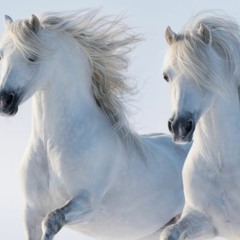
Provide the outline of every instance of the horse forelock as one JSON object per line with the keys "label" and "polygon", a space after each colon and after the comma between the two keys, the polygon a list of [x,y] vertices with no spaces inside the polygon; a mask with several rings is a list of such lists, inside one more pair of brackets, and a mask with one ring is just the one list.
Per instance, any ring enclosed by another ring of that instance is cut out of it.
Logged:
{"label": "horse forelock", "polygon": [[4,37],[8,42],[12,42],[14,45],[22,54],[26,59],[27,60],[30,58],[34,58],[38,60],[42,59],[46,56],[49,55],[49,51],[48,47],[44,45],[36,34],[31,28],[27,19],[23,19],[25,20],[17,20],[11,23],[8,27],[6,33]]}
{"label": "horse forelock", "polygon": [[[203,87],[215,91],[221,91],[223,85],[221,81],[237,81],[238,86],[240,84],[239,79],[240,70],[239,66],[240,56],[240,48],[238,47],[240,43],[240,29],[235,20],[223,13],[215,11],[210,11],[206,12],[203,12],[193,17],[186,25],[177,37],[177,41],[171,46],[171,56],[175,58],[174,63],[182,73],[188,75],[188,77]],[[223,76],[213,68],[208,68],[214,64],[211,60],[211,54],[212,56],[211,47],[215,51],[217,56],[223,61],[227,72],[227,78]],[[211,43],[207,44],[204,42],[199,33],[199,29],[202,23],[207,26],[211,34]]]}

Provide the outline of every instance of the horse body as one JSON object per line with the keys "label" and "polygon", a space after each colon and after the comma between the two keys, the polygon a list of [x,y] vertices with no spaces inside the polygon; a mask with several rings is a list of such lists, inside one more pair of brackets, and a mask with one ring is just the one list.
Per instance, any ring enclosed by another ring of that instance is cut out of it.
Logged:
{"label": "horse body", "polygon": [[[215,229],[217,234],[228,239],[238,239],[240,235],[239,227],[240,219],[237,213],[240,209],[238,193],[240,192],[240,181],[238,161],[240,153],[238,145],[240,139],[240,135],[236,130],[240,116],[237,91],[231,91],[227,99],[215,99],[214,103],[207,113],[202,116],[195,131],[193,148],[189,154],[184,165],[183,172],[183,181],[186,205],[190,208],[198,210],[210,219]],[[219,121],[219,119],[223,119],[229,116],[228,121]],[[204,192],[198,190],[204,186]],[[234,102],[237,105],[234,107]]]}
{"label": "horse body", "polygon": [[[183,201],[181,171],[189,146],[181,147],[174,144],[168,135],[138,136],[129,129],[118,100],[121,96],[120,85],[123,80],[119,70],[126,68],[124,46],[129,50],[131,36],[126,39],[114,39],[127,29],[122,29],[112,32],[108,29],[115,29],[118,21],[104,27],[104,21],[96,20],[93,13],[82,15],[70,14],[66,20],[62,15],[48,14],[42,18],[41,23],[35,15],[29,20],[13,22],[10,17],[6,18],[7,29],[3,38],[2,49],[3,68],[0,101],[1,111],[7,115],[15,115],[19,104],[33,95],[33,124],[31,138],[21,165],[22,184],[26,200],[25,213],[27,239],[42,240],[51,240],[64,225],[99,239],[129,239],[153,240],[158,239],[161,229],[167,222],[181,212]],[[100,81],[115,78],[119,81],[109,83]],[[106,56],[97,56],[98,52],[102,54],[106,51]],[[95,25],[92,33],[88,28]],[[117,97],[112,96],[116,90]],[[93,76],[97,77],[93,84]],[[112,71],[115,67],[119,71]],[[93,40],[92,35],[97,36]]]}
{"label": "horse body", "polygon": [[[49,128],[44,133],[48,142],[42,141],[41,134],[33,136],[22,164],[22,177],[26,195],[27,205],[31,206],[30,212],[26,212],[30,222],[39,228],[39,234],[41,234],[41,225],[42,217],[39,218],[39,222],[32,222],[32,215],[44,216],[58,208],[62,207],[67,201],[77,195],[82,191],[90,195],[91,207],[90,215],[77,220],[70,227],[81,232],[99,239],[139,239],[157,231],[170,220],[169,215],[174,216],[181,212],[181,204],[183,200],[181,189],[181,171],[183,160],[186,156],[186,152],[172,144],[170,137],[163,135],[151,137],[144,137],[143,141],[153,154],[146,162],[140,159],[138,153],[132,152],[130,157],[117,135],[112,129],[110,123],[101,125],[100,116],[104,117],[101,111],[88,119],[89,129],[84,122],[82,130],[70,128],[71,124],[64,116],[57,118],[62,120],[59,124],[55,122],[56,131],[50,131],[53,135],[49,136]],[[46,112],[37,115],[39,126],[33,127],[36,129],[49,124],[39,121],[41,116],[52,114],[51,108],[46,108]],[[66,115],[65,111],[59,111],[60,115]],[[179,161],[174,160],[177,154],[179,157]],[[82,111],[83,117],[86,118],[87,114]],[[167,189],[171,185],[171,192]],[[40,99],[34,99],[34,106],[36,101]],[[51,104],[43,104],[49,107]],[[65,148],[69,145],[71,149]]]}
{"label": "horse body", "polygon": [[175,140],[179,142],[190,141],[193,137],[194,141],[183,168],[183,180],[185,200],[185,205],[181,218],[177,224],[167,227],[161,235],[161,240],[188,239],[208,239],[219,236],[229,239],[239,239],[240,233],[239,228],[240,218],[238,213],[240,206],[239,196],[240,188],[239,160],[240,152],[239,146],[240,136],[238,129],[240,119],[239,96],[239,69],[238,65],[239,53],[238,47],[240,39],[240,34],[238,25],[228,17],[212,13],[196,16],[180,35],[173,33],[169,27],[166,34],[170,47],[165,68],[165,78],[170,82],[174,115],[168,124]]}

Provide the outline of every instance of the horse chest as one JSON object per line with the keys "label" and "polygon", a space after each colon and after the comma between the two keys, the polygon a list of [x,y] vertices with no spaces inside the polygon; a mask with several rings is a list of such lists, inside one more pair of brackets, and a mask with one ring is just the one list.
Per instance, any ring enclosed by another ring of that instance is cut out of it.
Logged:
{"label": "horse chest", "polygon": [[240,180],[238,175],[233,169],[230,173],[228,170],[224,171],[216,167],[214,168],[210,167],[210,165],[205,165],[200,160],[196,163],[188,161],[185,165],[183,172],[183,177],[185,197],[186,202],[191,206],[203,212],[209,216],[215,222],[215,226],[220,226],[218,230],[224,236],[229,236],[229,234],[239,234],[238,226],[240,223],[240,219],[237,213],[240,211],[239,205],[240,205],[239,195],[240,191]]}
{"label": "horse chest", "polygon": [[51,158],[49,158],[49,169],[48,167],[49,175],[49,190],[51,194],[55,197],[57,193],[67,199],[72,195],[79,191],[79,189],[86,188],[87,182],[86,184],[86,179],[88,179],[85,174],[89,173],[87,164],[83,161],[81,161],[81,158],[75,157],[66,157],[58,153],[57,155],[51,155]]}

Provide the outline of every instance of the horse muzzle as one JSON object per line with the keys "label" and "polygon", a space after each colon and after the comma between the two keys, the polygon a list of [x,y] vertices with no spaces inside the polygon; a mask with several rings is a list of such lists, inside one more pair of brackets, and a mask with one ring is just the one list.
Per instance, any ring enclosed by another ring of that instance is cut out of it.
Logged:
{"label": "horse muzzle", "polygon": [[195,128],[195,121],[194,121],[192,116],[188,114],[186,116],[174,118],[170,118],[168,122],[168,127],[173,137],[173,140],[177,143],[182,143],[191,142],[193,137],[193,135]]}
{"label": "horse muzzle", "polygon": [[1,91],[0,94],[0,114],[3,115],[12,116],[16,114],[18,110],[18,101],[19,97],[18,96],[15,92],[11,91]]}

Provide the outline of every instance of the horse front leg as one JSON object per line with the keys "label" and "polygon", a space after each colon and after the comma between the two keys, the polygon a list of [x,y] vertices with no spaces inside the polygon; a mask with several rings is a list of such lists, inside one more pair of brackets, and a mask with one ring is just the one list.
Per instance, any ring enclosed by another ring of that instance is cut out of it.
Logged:
{"label": "horse front leg", "polygon": [[77,223],[81,222],[85,220],[90,216],[92,212],[89,195],[87,191],[85,191],[80,194],[67,202],[64,206],[48,214],[44,219],[42,223],[42,236],[41,240],[52,240],[54,237],[60,230],[64,225],[69,224]]}
{"label": "horse front leg", "polygon": [[42,233],[41,222],[43,221],[43,217],[39,214],[33,209],[28,207],[26,207],[25,212],[25,231],[26,239],[29,240],[41,240]]}
{"label": "horse front leg", "polygon": [[198,239],[209,239],[213,238],[217,235],[214,227],[211,221],[203,214],[199,212],[194,210],[190,210],[185,208],[183,212],[182,216],[178,222],[178,223],[171,225],[164,229],[162,233],[161,232],[160,240],[178,240],[193,239],[191,240]]}

